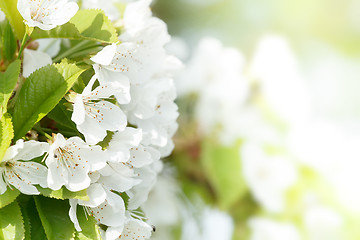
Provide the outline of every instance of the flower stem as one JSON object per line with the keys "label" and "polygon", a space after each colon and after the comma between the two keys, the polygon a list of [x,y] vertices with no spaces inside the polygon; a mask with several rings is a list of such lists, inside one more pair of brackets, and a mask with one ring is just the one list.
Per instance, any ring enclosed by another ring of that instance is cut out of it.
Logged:
{"label": "flower stem", "polygon": [[98,47],[103,45],[99,44],[94,44],[89,41],[82,41],[77,44],[73,46],[69,49],[56,57],[53,60],[53,62],[58,62],[62,59],[68,57],[73,55],[71,54],[77,53],[77,52],[93,48],[94,47]]}
{"label": "flower stem", "polygon": [[45,129],[42,128],[38,126],[34,125],[33,128],[33,129],[39,133],[40,133],[50,140],[53,138],[49,135],[49,134],[44,131]]}
{"label": "flower stem", "polygon": [[23,38],[22,41],[18,55],[17,59],[20,59],[23,51],[28,40],[29,40],[30,36],[26,33],[25,33]]}

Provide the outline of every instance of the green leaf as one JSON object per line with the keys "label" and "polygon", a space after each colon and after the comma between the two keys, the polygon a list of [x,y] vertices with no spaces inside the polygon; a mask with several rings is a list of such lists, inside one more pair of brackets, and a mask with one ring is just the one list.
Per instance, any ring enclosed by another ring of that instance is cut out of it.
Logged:
{"label": "green leaf", "polygon": [[56,121],[56,126],[59,130],[63,130],[67,132],[71,132],[75,133],[72,135],[78,135],[80,134],[77,129],[75,123],[71,120],[72,112],[68,110],[64,104],[68,102],[64,99],[62,99],[56,106],[48,115],[49,118]]}
{"label": "green leaf", "polygon": [[23,36],[25,32],[25,26],[23,22],[23,19],[19,12],[17,8],[17,0],[0,0],[0,6],[1,10],[5,13],[6,17],[9,21],[16,34],[17,38],[18,39],[22,39]]}
{"label": "green leaf", "polygon": [[25,240],[47,240],[47,238],[43,227],[39,216],[36,207],[35,202],[32,196],[25,195],[21,195],[17,200],[20,206],[23,215],[25,226],[26,231],[25,232]]}
{"label": "green leaf", "polygon": [[13,126],[11,120],[11,116],[7,113],[3,115],[0,121],[0,162],[1,162],[7,150],[10,145],[14,135],[13,132]]}
{"label": "green leaf", "polygon": [[202,150],[202,154],[201,159],[207,178],[215,190],[219,204],[222,209],[228,210],[234,204],[248,191],[242,174],[242,166],[239,152],[240,144],[238,143],[234,144],[234,146],[223,146],[213,140],[207,139],[203,141]]}
{"label": "green leaf", "polygon": [[4,194],[0,195],[0,208],[2,208],[8,205],[14,201],[18,196],[20,193],[17,189],[13,188],[13,190],[12,190],[8,188]]}
{"label": "green leaf", "polygon": [[100,235],[98,227],[97,222],[93,216],[88,216],[88,215],[84,210],[82,207],[77,207],[77,216],[80,226],[82,230],[81,232],[77,232],[76,237],[75,239],[80,240],[101,240]]}
{"label": "green leaf", "polygon": [[29,200],[29,199],[33,199],[30,196],[26,195],[22,195],[17,201],[20,207],[21,212],[23,217],[24,223],[25,235],[24,240],[31,240],[31,225],[30,221],[31,221],[30,217],[27,211],[28,206],[25,206]]}
{"label": "green leaf", "polygon": [[3,31],[2,36],[3,52],[3,56],[4,56],[6,60],[12,60],[16,51],[17,46],[17,42],[14,35],[12,28],[9,22],[7,22]]}
{"label": "green leaf", "polygon": [[32,74],[28,78],[21,89],[16,103],[14,109],[13,118],[15,137],[16,140],[24,136],[33,126],[53,109],[59,102],[72,86],[77,79],[87,68],[80,67],[74,64],[67,63],[66,61],[61,62],[63,63],[46,66],[36,71]]}
{"label": "green leaf", "polygon": [[17,60],[10,64],[5,72],[6,73],[0,73],[0,109],[1,107],[3,113],[7,111],[7,105],[10,98],[16,85],[20,73],[21,61]]}
{"label": "green leaf", "polygon": [[23,220],[20,208],[17,202],[13,202],[13,203],[5,207],[0,209],[0,239],[9,240],[7,239],[16,240],[20,240],[24,239],[24,232],[25,232]]}
{"label": "green leaf", "polygon": [[46,38],[62,38],[78,40],[84,39],[107,43],[113,43],[118,41],[116,30],[108,18],[102,10],[88,9],[79,10],[73,18],[67,23],[61,26],[59,26],[51,30],[47,31],[42,30],[38,28],[35,28],[31,36],[33,39]]}
{"label": "green leaf", "polygon": [[89,199],[86,189],[76,192],[69,191],[67,188],[63,187],[61,189],[57,190],[52,190],[48,188],[43,188],[39,186],[37,186],[37,188],[41,194],[47,197],[63,200],[68,199],[78,199],[88,201]]}
{"label": "green leaf", "polygon": [[69,217],[69,212],[70,206],[68,200],[58,200],[41,196],[34,196],[35,204],[43,226],[48,240],[69,240],[75,238],[75,230],[74,226]]}

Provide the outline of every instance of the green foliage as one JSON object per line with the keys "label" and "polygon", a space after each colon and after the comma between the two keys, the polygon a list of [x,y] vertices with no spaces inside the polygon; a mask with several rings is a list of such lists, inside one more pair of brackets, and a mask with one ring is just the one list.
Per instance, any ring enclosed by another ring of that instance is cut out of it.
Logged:
{"label": "green foliage", "polygon": [[201,161],[207,176],[216,193],[219,205],[223,209],[227,210],[241,198],[245,194],[247,190],[242,173],[242,167],[239,152],[240,144],[234,144],[234,146],[223,146],[213,140],[207,139],[202,144],[202,152]]}
{"label": "green foliage", "polygon": [[78,207],[77,210],[77,216],[80,226],[82,230],[81,232],[77,232],[76,235],[75,239],[78,240],[101,240],[98,227],[97,222],[93,216],[88,216],[86,212],[85,213],[82,207]]}
{"label": "green foliage", "polygon": [[83,40],[71,40],[66,44],[62,43],[61,46],[60,50],[58,54],[53,60],[54,62],[58,62],[62,59],[65,58],[70,58],[74,60],[78,60],[81,61],[82,59],[95,54],[101,50],[103,46],[102,44],[98,42],[94,42],[93,40],[85,40],[81,39]]}
{"label": "green foliage", "polygon": [[25,230],[22,215],[20,209],[20,208],[17,202],[13,202],[13,203],[5,207],[0,209],[0,239],[9,240],[9,239],[14,240],[20,240],[24,239],[24,234]]}
{"label": "green foliage", "polygon": [[4,194],[0,195],[0,208],[2,208],[8,205],[14,201],[18,196],[20,193],[17,189],[13,188],[12,190],[8,188]]}
{"label": "green foliage", "polygon": [[31,74],[24,84],[20,91],[17,101],[14,108],[13,118],[15,137],[16,140],[24,136],[32,127],[55,107],[76,81],[82,72],[83,72],[87,69],[64,61],[59,64],[49,65],[38,70]]}
{"label": "green foliage", "polygon": [[25,233],[25,237],[24,240],[31,240],[31,224],[30,222],[31,220],[26,207],[24,209],[24,205],[29,201],[27,200],[32,198],[31,197],[26,195],[22,195],[17,201],[20,207],[21,212],[23,217],[24,226],[25,230],[24,235]]}
{"label": "green foliage", "polygon": [[10,115],[6,113],[6,114],[3,115],[0,121],[0,162],[1,162],[6,152],[11,143],[11,141],[14,135],[13,132],[13,128]]}
{"label": "green foliage", "polygon": [[68,102],[64,99],[62,99],[59,103],[48,115],[48,117],[55,121],[56,121],[56,128],[58,128],[63,134],[64,135],[68,135],[64,133],[68,133],[70,136],[79,135],[80,135],[76,127],[76,124],[71,120],[72,112],[69,111],[64,104]]}
{"label": "green foliage", "polygon": [[17,46],[17,42],[14,35],[13,31],[9,22],[6,22],[5,26],[2,33],[2,39],[1,37],[3,48],[3,55],[5,59],[10,61],[11,60],[13,59],[16,51]]}
{"label": "green foliage", "polygon": [[25,240],[47,240],[46,235],[36,208],[35,203],[35,202],[32,196],[25,195],[21,195],[17,200],[20,206],[24,221],[25,227]]}
{"label": "green foliage", "polygon": [[34,196],[36,208],[37,208],[40,219],[48,240],[69,240],[75,238],[75,231],[74,226],[70,219],[68,214],[70,207],[68,200],[59,200],[45,197],[41,196]]}
{"label": "green foliage", "polygon": [[23,36],[25,32],[25,28],[22,17],[18,11],[17,6],[17,0],[0,0],[0,6],[1,10],[5,13],[6,17],[10,23],[16,34],[17,39],[21,39]]}
{"label": "green foliage", "polygon": [[109,145],[109,144],[113,137],[114,133],[110,131],[107,131],[107,135],[106,136],[102,141],[97,144],[98,145],[99,145],[103,148],[101,149],[106,149]]}
{"label": "green foliage", "polygon": [[108,18],[103,11],[99,10],[91,9],[84,10],[79,10],[73,18],[67,23],[61,26],[59,26],[51,30],[47,31],[42,30],[38,28],[35,28],[32,34],[32,39],[47,38],[62,38],[78,40],[89,40],[101,42],[106,43],[112,43],[118,41],[116,30]]}
{"label": "green foliage", "polygon": [[16,60],[8,66],[7,71],[6,69],[5,73],[0,73],[0,108],[2,109],[2,113],[5,113],[7,110],[7,105],[10,98],[16,85],[20,72],[21,62],[20,60]]}
{"label": "green foliage", "polygon": [[48,188],[42,188],[39,186],[37,187],[41,194],[47,197],[63,200],[68,199],[74,199],[89,200],[86,189],[76,192],[72,192],[67,189],[64,187],[58,190],[52,190]]}

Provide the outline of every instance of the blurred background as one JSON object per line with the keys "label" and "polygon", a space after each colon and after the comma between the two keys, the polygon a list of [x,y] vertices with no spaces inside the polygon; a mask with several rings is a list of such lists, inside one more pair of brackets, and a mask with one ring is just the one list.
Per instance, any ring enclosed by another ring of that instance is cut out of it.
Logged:
{"label": "blurred background", "polygon": [[178,87],[179,129],[175,139],[175,152],[166,160],[165,169],[144,208],[150,220],[157,228],[154,239],[209,240],[301,240],[352,240],[360,239],[360,161],[360,50],[360,1],[353,0],[156,0],[152,9],[157,16],[166,22],[173,40],[168,46],[168,50],[184,62],[182,70],[178,72],[176,83]]}

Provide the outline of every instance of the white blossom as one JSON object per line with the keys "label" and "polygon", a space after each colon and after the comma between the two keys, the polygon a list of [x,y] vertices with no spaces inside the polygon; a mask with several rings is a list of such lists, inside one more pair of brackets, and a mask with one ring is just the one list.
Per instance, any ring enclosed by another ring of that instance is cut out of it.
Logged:
{"label": "white blossom", "polygon": [[251,231],[250,240],[285,240],[283,239],[290,240],[298,240],[302,239],[299,232],[295,226],[290,223],[273,221],[265,218],[252,218],[248,221]]}
{"label": "white blossom", "polygon": [[36,43],[40,44],[37,50],[43,52],[47,54],[52,58],[53,58],[58,55],[59,51],[60,53],[61,43],[61,39],[51,38],[47,38],[43,39],[38,39],[37,38]]}
{"label": "white blossom", "polygon": [[110,99],[110,96],[115,95],[122,92],[123,90],[122,86],[114,82],[104,84],[99,86],[92,91],[93,82],[91,81],[81,94],[77,94],[74,100],[74,110],[71,118],[76,124],[78,129],[85,137],[87,143],[91,144],[95,144],[104,139],[107,133],[107,130],[113,131],[124,130],[127,124],[126,116],[118,106],[104,99]]}
{"label": "white blossom", "polygon": [[115,132],[111,139],[107,148],[107,150],[111,152],[111,162],[123,162],[123,163],[127,162],[130,158],[130,150],[135,147],[140,145],[140,144],[142,140],[142,130],[129,127],[127,127],[123,131],[119,131]]}
{"label": "white blossom", "polygon": [[134,173],[134,169],[124,163],[107,163],[109,164],[98,172],[102,175],[101,176],[97,182],[102,184],[108,188],[109,189],[114,190],[118,192],[124,192],[129,190],[142,181],[136,177],[138,176]]}
{"label": "white blossom", "polygon": [[120,13],[116,5],[116,4],[120,2],[124,2],[125,1],[117,0],[105,0],[107,1],[99,0],[82,0],[82,5],[81,7],[87,9],[85,8],[92,9],[102,9],[105,13],[108,18],[113,21],[118,20],[120,17]]}
{"label": "white blossom", "polygon": [[196,120],[199,124],[200,133],[204,135],[209,135],[215,133],[219,136],[222,144],[231,145],[240,137],[244,134],[244,129],[249,129],[241,124],[244,117],[243,110],[250,91],[249,83],[244,74],[244,67],[245,63],[243,54],[235,48],[224,47],[219,40],[212,38],[203,38],[199,43],[197,48],[193,56],[188,63],[186,70],[182,72],[176,82],[176,88],[180,96],[184,96],[195,93],[199,98],[195,105],[195,114]]}
{"label": "white blossom", "polygon": [[26,24],[30,27],[38,27],[43,30],[49,30],[54,28],[57,26],[62,25],[66,23],[75,15],[79,8],[77,4],[68,0],[19,0],[17,4],[17,8],[24,19]]}
{"label": "white blossom", "polygon": [[52,60],[50,56],[47,54],[43,52],[29,49],[24,49],[23,69],[23,75],[24,77],[28,77],[35,71],[47,65],[52,64]]}
{"label": "white blossom", "polygon": [[117,100],[120,104],[128,104],[130,101],[130,85],[129,78],[124,73],[132,69],[131,60],[127,60],[133,57],[131,55],[135,47],[131,44],[122,43],[118,46],[114,44],[104,47],[98,54],[90,59],[96,63],[93,65],[98,81],[99,79],[100,84],[104,84],[114,82],[120,86],[121,86],[123,91],[121,93],[116,93],[115,96]]}
{"label": "white blossom", "polygon": [[104,151],[102,151],[100,146],[90,146],[78,137],[73,137],[66,140],[59,132],[55,137],[55,141],[51,145],[45,162],[48,167],[48,175],[47,180],[49,188],[56,190],[60,189],[63,185],[71,191],[79,191],[85,189],[90,186],[91,180],[88,174],[91,171],[96,171],[106,166],[106,155]]}
{"label": "white blossom", "polygon": [[286,192],[295,182],[298,176],[297,169],[290,159],[280,155],[267,155],[259,144],[247,142],[241,147],[241,157],[243,165],[243,172],[245,180],[256,200],[267,210],[273,212],[280,212],[284,209],[286,200],[285,196]]}
{"label": "white blossom", "polygon": [[76,213],[76,209],[78,204],[84,207],[86,213],[94,217],[98,222],[100,224],[106,225],[108,227],[105,235],[106,239],[113,240],[120,236],[120,235],[123,230],[125,221],[125,207],[123,199],[118,195],[112,192],[106,188],[101,184],[96,183],[89,187],[87,191],[91,201],[83,201],[74,199],[70,199],[70,205],[69,216],[78,232],[82,230],[77,219]]}
{"label": "white blossom", "polygon": [[38,185],[38,184],[42,187],[47,187],[47,183],[46,179],[47,173],[47,168],[39,163],[31,161],[31,160],[44,154],[48,147],[49,144],[35,141],[29,141],[25,142],[22,140],[18,140],[15,145],[8,148],[2,161],[0,164],[0,194],[3,194],[7,189],[7,185],[12,190],[12,186],[18,189],[24,194],[35,195],[40,193],[34,185]]}
{"label": "white blossom", "polygon": [[137,169],[135,169],[135,173],[138,175],[138,179],[140,179],[141,183],[136,185],[125,193],[130,197],[128,205],[128,209],[133,210],[134,210],[140,207],[148,198],[149,193],[156,183],[158,173],[162,170],[162,166],[160,161],[159,161],[154,164],[144,167]]}
{"label": "white blossom", "polygon": [[143,221],[136,219],[129,217],[126,222],[123,230],[119,238],[117,239],[126,240],[141,240],[150,239],[153,229],[151,226]]}

